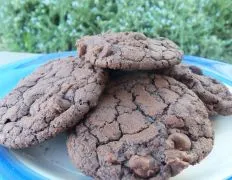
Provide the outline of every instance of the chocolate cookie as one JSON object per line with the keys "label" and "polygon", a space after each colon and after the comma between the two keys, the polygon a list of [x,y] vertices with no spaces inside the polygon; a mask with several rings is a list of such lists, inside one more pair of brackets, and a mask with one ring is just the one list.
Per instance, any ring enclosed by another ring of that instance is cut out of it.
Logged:
{"label": "chocolate cookie", "polygon": [[203,75],[201,69],[195,66],[179,65],[177,65],[173,67],[165,70],[161,70],[163,75],[164,74],[170,76],[183,83],[190,89],[194,91],[205,104],[207,108],[210,115],[214,115],[219,114],[224,115],[228,115],[232,114],[232,95],[227,87],[214,79],[211,78]]}
{"label": "chocolate cookie", "polygon": [[130,74],[112,81],[107,88],[100,100],[99,103],[75,129],[70,135],[67,142],[68,154],[76,166],[78,168],[87,175],[91,176],[95,179],[145,179],[151,178],[166,179],[179,173],[187,167],[200,161],[211,151],[213,144],[213,132],[205,106],[194,93],[181,83],[169,77],[139,72],[141,73]]}
{"label": "chocolate cookie", "polygon": [[99,97],[104,88],[107,76],[101,69],[94,67],[90,64],[73,57],[69,57],[64,59],[53,61],[41,67],[36,71],[21,81],[13,91],[2,100],[0,102],[0,143],[6,147],[15,148],[24,148],[41,142],[73,126],[88,112],[91,107],[96,106]]}
{"label": "chocolate cookie", "polygon": [[169,40],[164,38],[154,39],[147,38],[144,34],[135,32],[123,32],[119,33],[108,33],[100,35],[90,36],[86,36],[82,38],[77,42],[79,53],[79,57],[84,57],[85,60],[88,61],[96,66],[103,68],[117,69],[130,70],[147,70],[165,68],[175,65],[180,63],[182,58],[183,52],[179,50],[176,44]]}

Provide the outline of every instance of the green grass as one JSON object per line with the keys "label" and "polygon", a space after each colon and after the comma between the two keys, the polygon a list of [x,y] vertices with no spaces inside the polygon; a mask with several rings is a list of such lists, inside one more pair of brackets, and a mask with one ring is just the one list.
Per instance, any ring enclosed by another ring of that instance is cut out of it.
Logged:
{"label": "green grass", "polygon": [[232,0],[188,0],[184,1],[180,0],[161,1],[149,0],[86,0],[16,0],[6,1],[0,0],[0,33],[0,49],[16,51],[39,52],[50,52],[70,50],[75,49],[75,43],[76,39],[84,35],[95,34],[108,31],[138,31],[143,32],[150,37],[164,36],[174,41],[184,50],[185,54],[194,55],[224,61],[232,64]]}

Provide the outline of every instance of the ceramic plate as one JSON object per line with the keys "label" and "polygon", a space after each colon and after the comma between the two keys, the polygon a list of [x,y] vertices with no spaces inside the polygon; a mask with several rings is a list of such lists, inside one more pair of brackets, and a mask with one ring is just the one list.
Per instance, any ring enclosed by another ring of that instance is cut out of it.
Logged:
{"label": "ceramic plate", "polygon": [[[58,180],[83,180],[92,179],[85,176],[73,166],[68,157],[65,144],[67,136],[65,133],[36,146],[21,150],[9,150],[1,146],[0,147],[0,180],[43,180],[47,179]],[[232,133],[232,116],[223,117],[223,116],[212,117],[212,119],[215,131],[215,144],[211,153],[199,164],[188,168],[177,176],[170,180],[226,180],[232,180],[231,176],[232,174],[232,145],[231,141]],[[0,98],[4,97],[11,89],[15,87],[19,80],[28,75],[39,66],[51,60],[71,55],[76,55],[76,52],[66,52],[62,53],[57,53],[38,56],[32,58],[21,60],[15,63],[0,66]],[[189,56],[184,56],[184,63],[196,65],[203,69],[204,74],[215,78],[229,87],[232,92],[232,66],[227,64],[197,57]]]}

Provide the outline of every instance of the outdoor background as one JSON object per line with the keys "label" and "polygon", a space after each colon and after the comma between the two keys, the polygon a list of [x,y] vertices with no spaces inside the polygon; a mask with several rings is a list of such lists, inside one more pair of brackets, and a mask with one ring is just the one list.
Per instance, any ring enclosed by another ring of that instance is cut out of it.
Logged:
{"label": "outdoor background", "polygon": [[135,31],[144,32],[147,36],[154,37],[161,36],[166,37],[174,41],[184,50],[185,54],[199,56],[219,60],[230,63],[232,63],[232,0],[171,0],[167,1],[145,0],[48,0],[0,0],[0,50],[30,52],[40,53],[73,50],[75,49],[75,43],[76,39],[84,35],[96,34],[108,31]]}

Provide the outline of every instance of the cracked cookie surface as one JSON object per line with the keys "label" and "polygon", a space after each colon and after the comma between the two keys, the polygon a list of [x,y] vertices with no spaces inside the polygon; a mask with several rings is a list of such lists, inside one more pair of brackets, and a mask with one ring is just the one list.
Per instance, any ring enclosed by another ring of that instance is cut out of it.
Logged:
{"label": "cracked cookie surface", "polygon": [[187,86],[190,89],[196,93],[199,97],[205,104],[210,115],[215,115],[219,114],[224,115],[228,115],[232,114],[232,94],[227,87],[216,80],[212,78],[203,75],[201,69],[195,66],[179,65],[177,65],[173,67],[172,68],[160,70],[163,74],[170,76],[181,82]]}
{"label": "cracked cookie surface", "polygon": [[90,36],[86,36],[77,41],[79,57],[84,57],[85,60],[88,61],[96,66],[103,68],[117,69],[132,70],[149,70],[154,69],[167,68],[180,63],[183,55],[183,52],[179,50],[178,46],[173,42],[167,39],[162,38],[158,39],[153,39],[147,38],[144,34],[135,32],[122,32],[118,33],[108,33],[100,35]]}
{"label": "cracked cookie surface", "polygon": [[205,106],[195,94],[184,85],[170,77],[155,75],[151,73],[141,72],[135,72],[123,76],[119,75],[110,82],[100,99],[98,104],[84,119],[69,136],[67,143],[68,154],[78,169],[87,175],[94,177],[94,179],[160,179],[166,179],[179,173],[187,167],[200,161],[211,151],[213,144],[213,131]]}
{"label": "cracked cookie surface", "polygon": [[0,143],[6,147],[15,148],[24,148],[41,142],[73,126],[88,112],[90,108],[96,106],[99,96],[103,90],[108,77],[107,74],[100,69],[94,67],[90,64],[73,57],[70,57],[53,61],[42,66],[30,75],[21,81],[19,83],[16,88],[3,99],[0,102]]}

